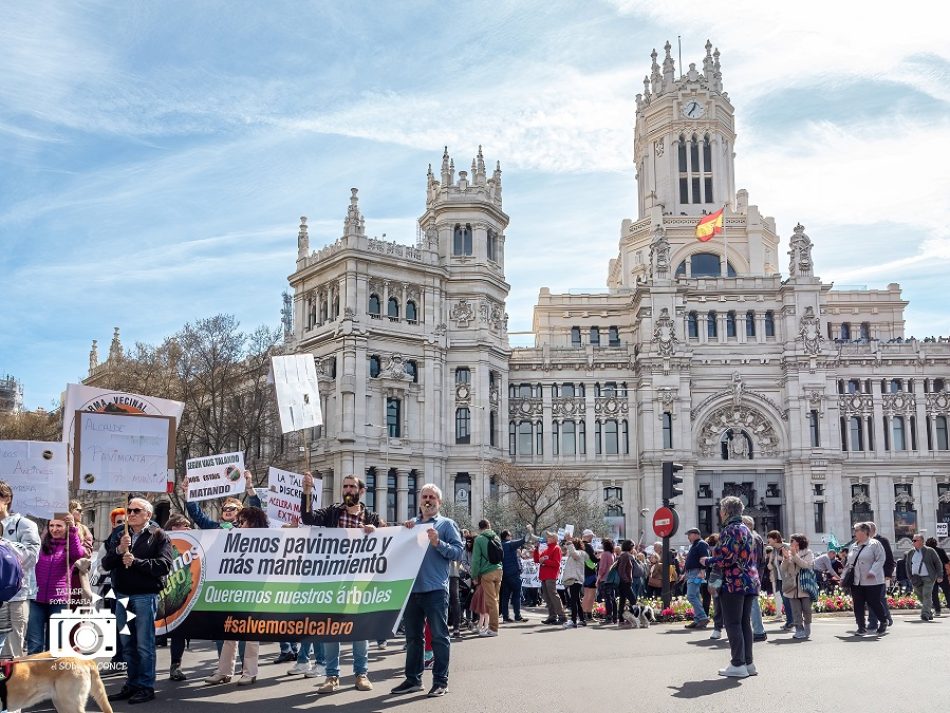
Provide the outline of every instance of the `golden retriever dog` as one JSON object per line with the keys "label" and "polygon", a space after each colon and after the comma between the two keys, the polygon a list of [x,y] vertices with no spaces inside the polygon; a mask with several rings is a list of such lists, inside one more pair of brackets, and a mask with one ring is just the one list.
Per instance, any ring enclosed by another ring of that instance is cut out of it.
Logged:
{"label": "golden retriever dog", "polygon": [[63,657],[55,658],[47,652],[16,660],[6,682],[8,710],[24,709],[50,698],[58,713],[85,713],[87,700],[90,694],[104,713],[113,713],[105,688],[100,678],[96,661],[74,657]]}

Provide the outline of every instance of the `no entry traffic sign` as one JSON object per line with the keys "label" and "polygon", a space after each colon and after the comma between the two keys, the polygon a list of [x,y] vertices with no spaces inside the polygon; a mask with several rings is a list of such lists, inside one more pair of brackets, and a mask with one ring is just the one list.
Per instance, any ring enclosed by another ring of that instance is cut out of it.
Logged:
{"label": "no entry traffic sign", "polygon": [[674,509],[664,506],[657,509],[653,517],[653,529],[656,536],[664,538],[670,537],[676,533],[678,528],[678,515]]}

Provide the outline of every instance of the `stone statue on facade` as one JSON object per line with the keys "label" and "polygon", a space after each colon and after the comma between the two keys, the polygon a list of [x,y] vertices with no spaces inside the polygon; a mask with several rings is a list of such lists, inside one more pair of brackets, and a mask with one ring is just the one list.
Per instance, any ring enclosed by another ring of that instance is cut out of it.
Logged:
{"label": "stone statue on facade", "polygon": [[741,460],[749,459],[749,449],[747,437],[743,431],[734,429],[730,431],[731,437],[729,444],[730,459]]}
{"label": "stone statue on facade", "polygon": [[813,307],[807,306],[800,322],[800,330],[799,335],[803,342],[804,349],[807,354],[816,355],[820,353],[824,339],[820,331],[820,323],[818,318],[815,314]]}
{"label": "stone statue on facade", "polygon": [[656,322],[652,341],[656,344],[661,356],[667,357],[672,356],[677,340],[675,333],[675,326],[667,308],[662,308],[660,316]]}
{"label": "stone statue on facade", "polygon": [[650,246],[650,252],[649,256],[651,273],[653,278],[662,279],[669,279],[671,259],[671,247],[669,242],[666,237],[665,231],[662,226],[657,225],[655,229],[653,239]]}
{"label": "stone statue on facade", "polygon": [[733,405],[737,408],[741,405],[743,392],[744,388],[740,372],[734,370],[732,377],[731,391],[733,400]]}
{"label": "stone statue on facade", "polygon": [[793,235],[790,241],[790,249],[788,253],[790,257],[789,270],[790,277],[809,277],[813,276],[813,265],[811,252],[813,244],[808,236],[804,232],[804,227],[800,223],[795,226]]}

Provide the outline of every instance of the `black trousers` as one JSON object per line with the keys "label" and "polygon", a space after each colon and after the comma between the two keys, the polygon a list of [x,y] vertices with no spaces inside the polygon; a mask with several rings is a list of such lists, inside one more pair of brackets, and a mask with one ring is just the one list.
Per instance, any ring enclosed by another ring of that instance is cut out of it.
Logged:
{"label": "black trousers", "polygon": [[628,607],[631,611],[636,604],[637,600],[636,596],[633,592],[632,587],[632,582],[625,582],[621,580],[619,587],[619,605],[617,611],[618,622],[623,622],[622,617],[623,613]]}
{"label": "black trousers", "polygon": [[939,597],[939,590],[943,591],[947,607],[950,608],[950,578],[944,573],[942,578],[942,582],[935,583],[932,592],[932,598],[933,608],[939,613],[942,607]]}
{"label": "black trousers", "polygon": [[572,584],[567,588],[569,604],[571,613],[571,621],[576,625],[579,618],[583,620],[583,614],[581,610],[582,588],[582,584],[578,582]]}
{"label": "black trousers", "polygon": [[881,601],[885,584],[864,586],[856,585],[851,588],[855,618],[859,629],[865,629],[865,615],[866,607],[869,608],[878,622],[887,622],[888,615]]}
{"label": "black trousers", "polygon": [[741,666],[753,664],[753,631],[751,621],[751,613],[756,596],[742,593],[729,593],[722,587],[719,597],[719,603],[722,609],[723,619],[731,650],[731,665],[736,666]]}

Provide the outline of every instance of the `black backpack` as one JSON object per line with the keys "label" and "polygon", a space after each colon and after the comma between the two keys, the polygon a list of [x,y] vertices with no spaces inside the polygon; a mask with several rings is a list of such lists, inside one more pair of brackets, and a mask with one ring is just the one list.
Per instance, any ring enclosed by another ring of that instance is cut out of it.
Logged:
{"label": "black backpack", "polygon": [[487,544],[486,549],[488,562],[493,565],[501,564],[503,562],[504,552],[502,544],[497,536],[488,538],[486,535]]}

